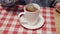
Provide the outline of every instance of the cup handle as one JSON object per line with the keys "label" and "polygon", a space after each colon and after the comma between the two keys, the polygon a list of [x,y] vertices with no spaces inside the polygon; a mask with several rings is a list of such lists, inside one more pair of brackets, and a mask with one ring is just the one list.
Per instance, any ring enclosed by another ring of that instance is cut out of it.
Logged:
{"label": "cup handle", "polygon": [[23,12],[22,12],[18,15],[19,18],[22,14],[26,14]]}
{"label": "cup handle", "polygon": [[[21,15],[26,13],[24,12],[22,12],[18,15],[19,19]],[[27,24],[25,20],[24,22],[21,22],[21,24]]]}

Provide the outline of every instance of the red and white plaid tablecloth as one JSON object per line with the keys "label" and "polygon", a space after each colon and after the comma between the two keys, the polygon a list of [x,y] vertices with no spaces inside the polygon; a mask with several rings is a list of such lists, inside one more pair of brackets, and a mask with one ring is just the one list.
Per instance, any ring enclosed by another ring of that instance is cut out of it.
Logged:
{"label": "red and white plaid tablecloth", "polygon": [[[46,8],[48,7],[45,8],[41,7],[40,9],[40,13],[44,18],[45,21],[43,26],[40,28],[36,30],[29,30],[22,27],[18,19],[19,19],[17,15],[19,15],[17,14],[23,10],[24,9],[19,10],[15,10],[5,9],[0,6],[0,34],[56,34],[56,30],[55,23],[54,14],[53,16],[54,12],[53,14],[54,11],[53,8]],[[21,7],[19,8],[23,8],[23,6],[19,6],[18,8]]]}

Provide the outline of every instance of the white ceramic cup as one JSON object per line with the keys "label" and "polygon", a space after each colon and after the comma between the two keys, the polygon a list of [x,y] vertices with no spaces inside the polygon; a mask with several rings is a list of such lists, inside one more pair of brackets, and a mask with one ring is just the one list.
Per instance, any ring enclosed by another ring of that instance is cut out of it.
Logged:
{"label": "white ceramic cup", "polygon": [[24,12],[19,13],[18,17],[22,14],[24,14],[24,16],[27,21],[27,22],[24,23],[29,23],[27,24],[32,25],[36,24],[39,17],[40,7],[38,4],[33,3],[31,4],[35,5],[38,10],[34,11],[35,12],[30,12],[26,10],[26,6],[28,5],[24,6]]}

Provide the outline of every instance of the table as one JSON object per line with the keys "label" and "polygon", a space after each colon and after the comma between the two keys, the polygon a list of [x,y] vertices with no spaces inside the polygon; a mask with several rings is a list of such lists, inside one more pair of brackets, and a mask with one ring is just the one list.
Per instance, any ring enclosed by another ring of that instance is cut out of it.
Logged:
{"label": "table", "polygon": [[[54,11],[55,23],[56,23],[56,30],[57,31],[56,34],[60,34],[60,14],[55,11]],[[55,9],[54,9],[55,10]]]}
{"label": "table", "polygon": [[42,27],[35,30],[31,30],[25,29],[25,28],[21,26],[18,16],[19,13],[23,11],[23,8],[25,6],[20,5],[16,8],[22,8],[21,10],[11,10],[6,8],[5,10],[4,8],[0,6],[0,34],[56,34],[56,30],[55,23],[54,14],[53,16],[54,12],[53,14],[54,11],[53,8],[43,7],[40,8],[40,13],[44,18],[45,21],[43,26]]}

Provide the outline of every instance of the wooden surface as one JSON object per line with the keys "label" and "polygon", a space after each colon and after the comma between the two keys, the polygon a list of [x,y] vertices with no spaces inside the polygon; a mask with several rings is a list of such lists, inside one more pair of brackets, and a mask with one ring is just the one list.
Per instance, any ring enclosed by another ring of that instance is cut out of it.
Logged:
{"label": "wooden surface", "polygon": [[56,26],[56,30],[58,32],[55,34],[60,34],[60,14],[55,11],[55,8],[54,10],[54,14]]}

